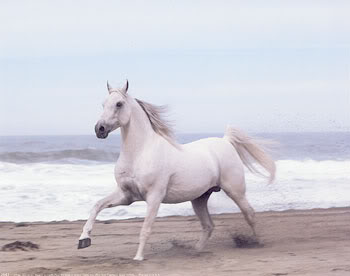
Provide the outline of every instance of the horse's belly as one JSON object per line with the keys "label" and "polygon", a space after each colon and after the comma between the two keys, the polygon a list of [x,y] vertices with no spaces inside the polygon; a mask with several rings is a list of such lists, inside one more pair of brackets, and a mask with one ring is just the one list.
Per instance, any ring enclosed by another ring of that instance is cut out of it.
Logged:
{"label": "horse's belly", "polygon": [[199,197],[205,192],[201,191],[193,193],[193,191],[189,191],[184,189],[169,189],[167,194],[163,200],[163,203],[179,203],[189,201],[195,200],[194,199]]}
{"label": "horse's belly", "polygon": [[165,203],[177,203],[181,202],[190,201],[199,197],[211,188],[219,185],[219,173],[217,167],[213,166],[210,162],[202,162],[201,166],[194,167],[189,164],[184,164],[184,166],[177,169],[177,172],[170,178],[166,195],[163,201]]}
{"label": "horse's belly", "polygon": [[205,191],[203,192],[196,193],[192,193],[192,191],[188,192],[183,192],[183,190],[171,190],[173,191],[169,191],[169,192],[163,200],[162,203],[180,203],[188,201],[191,201],[205,193]]}
{"label": "horse's belly", "polygon": [[[191,187],[183,185],[175,185],[169,188],[165,197],[163,201],[163,203],[179,203],[189,201],[191,201],[199,197],[212,188],[217,186],[215,183],[213,186],[213,184],[209,182],[199,187]],[[186,184],[188,183],[183,183]]]}

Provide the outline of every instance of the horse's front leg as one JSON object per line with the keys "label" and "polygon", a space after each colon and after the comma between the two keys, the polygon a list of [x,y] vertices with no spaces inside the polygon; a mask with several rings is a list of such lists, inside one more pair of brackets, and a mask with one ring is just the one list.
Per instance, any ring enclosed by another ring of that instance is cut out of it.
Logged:
{"label": "horse's front leg", "polygon": [[114,207],[120,205],[128,205],[132,203],[132,201],[125,195],[121,189],[117,188],[113,193],[97,202],[92,209],[89,217],[83,228],[83,231],[79,239],[78,249],[81,249],[90,246],[91,244],[90,234],[92,230],[93,226],[94,223],[97,216],[103,209],[108,208]]}
{"label": "horse's front leg", "polygon": [[154,222],[158,212],[159,208],[160,205],[164,197],[165,196],[158,194],[160,193],[153,193],[152,195],[148,196],[146,201],[147,203],[147,211],[140,234],[139,242],[139,246],[135,258],[134,256],[134,260],[142,261],[144,258],[144,253],[143,255],[145,245],[150,234],[152,229],[153,222]]}

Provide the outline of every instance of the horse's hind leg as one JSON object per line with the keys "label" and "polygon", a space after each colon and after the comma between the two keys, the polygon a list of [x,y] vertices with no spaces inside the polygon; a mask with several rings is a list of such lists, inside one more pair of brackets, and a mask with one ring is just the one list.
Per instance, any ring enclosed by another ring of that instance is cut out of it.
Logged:
{"label": "horse's hind leg", "polygon": [[254,236],[256,236],[255,217],[255,212],[247,200],[245,196],[241,197],[239,197],[234,199],[234,200],[239,207],[243,214],[247,222],[251,228]]}
{"label": "horse's hind leg", "polygon": [[214,224],[212,220],[208,211],[207,202],[210,196],[211,192],[209,191],[205,193],[200,197],[192,201],[191,200],[194,211],[200,220],[203,230],[202,234],[199,241],[197,242],[196,247],[195,245],[196,250],[201,251],[204,247],[212,232],[214,228]]}
{"label": "horse's hind leg", "polygon": [[132,203],[123,193],[120,189],[117,189],[117,190],[108,196],[100,200],[95,204],[90,213],[90,215],[88,219],[83,228],[83,231],[79,239],[78,249],[81,249],[87,247],[91,245],[91,240],[89,236],[92,230],[93,226],[94,223],[97,216],[103,209],[108,208],[114,207],[120,205],[128,205]]}
{"label": "horse's hind leg", "polygon": [[237,204],[244,216],[248,224],[251,228],[254,235],[255,237],[256,235],[255,222],[255,212],[247,200],[245,194],[245,183],[244,178],[241,183],[238,185],[233,184],[235,183],[225,181],[224,183],[223,181],[221,186],[226,194]]}

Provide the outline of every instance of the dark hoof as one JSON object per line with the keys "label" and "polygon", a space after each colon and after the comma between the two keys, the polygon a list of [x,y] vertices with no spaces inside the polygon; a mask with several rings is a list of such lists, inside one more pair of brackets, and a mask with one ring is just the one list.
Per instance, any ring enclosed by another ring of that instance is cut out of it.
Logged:
{"label": "dark hoof", "polygon": [[82,249],[90,246],[91,244],[91,239],[89,238],[84,238],[86,239],[79,240],[78,249]]}

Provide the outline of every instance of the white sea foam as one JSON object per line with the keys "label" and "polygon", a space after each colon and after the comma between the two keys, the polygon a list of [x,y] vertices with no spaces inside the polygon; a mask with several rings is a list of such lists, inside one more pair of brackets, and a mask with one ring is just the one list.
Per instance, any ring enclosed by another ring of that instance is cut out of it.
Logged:
{"label": "white sea foam", "polygon": [[[114,164],[45,164],[41,163],[19,164],[0,162],[0,221],[41,221],[86,219],[94,203],[114,190],[115,183],[113,172]],[[273,184],[267,185],[264,180],[249,173],[246,174],[247,190],[247,197],[257,211],[270,210],[305,209],[350,206],[350,161],[335,161],[331,160],[319,161],[309,160],[305,161],[289,160],[279,160],[277,164],[277,181]],[[128,206],[122,206],[105,210],[99,215],[98,219],[121,219],[135,217],[143,217],[146,212],[146,205],[141,201]],[[239,211],[237,206],[221,192],[212,194],[209,203],[210,213],[226,213]],[[171,205],[162,205],[159,212],[159,216],[179,215],[193,215],[191,204],[187,203]]]}

